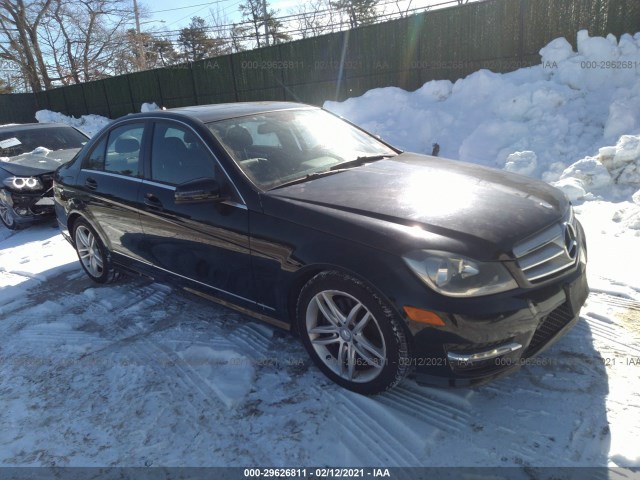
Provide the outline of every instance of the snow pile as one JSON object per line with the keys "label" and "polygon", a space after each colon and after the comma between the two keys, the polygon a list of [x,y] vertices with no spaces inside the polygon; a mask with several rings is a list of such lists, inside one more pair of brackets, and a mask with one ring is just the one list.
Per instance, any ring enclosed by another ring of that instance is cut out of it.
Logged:
{"label": "snow pile", "polygon": [[608,170],[616,183],[621,184],[636,185],[640,186],[640,136],[627,135],[623,135],[620,139],[615,147],[609,147],[601,148],[599,152],[599,160]]}
{"label": "snow pile", "polygon": [[630,135],[623,135],[615,146],[610,146],[599,148],[598,155],[591,157],[586,157],[576,162],[564,170],[559,181],[553,184],[562,189],[573,200],[578,200],[587,197],[587,193],[596,192],[615,183],[621,185],[640,186],[640,136]]}
{"label": "snow pile", "polygon": [[36,112],[35,116],[38,122],[43,123],[61,123],[69,125],[79,129],[91,136],[95,135],[99,131],[111,121],[105,117],[93,114],[89,115],[84,115],[79,118],[65,116],[64,114],[47,110],[40,110]]}
{"label": "snow pile", "polygon": [[[91,114],[82,116],[78,118],[67,116],[61,113],[48,110],[38,110],[35,115],[38,122],[43,123],[61,123],[73,126],[81,130],[90,136],[92,136],[99,132],[102,128],[109,124],[111,120],[103,116]],[[140,110],[142,112],[149,112],[161,109],[156,103],[143,103]]]}
{"label": "snow pile", "polygon": [[[586,31],[579,31],[577,38],[577,53],[565,38],[555,39],[541,50],[541,64],[504,74],[481,70],[453,83],[447,80],[431,81],[412,93],[393,87],[375,89],[340,103],[326,102],[325,107],[404,149],[430,154],[434,143],[439,143],[441,156],[502,168],[552,182],[562,180],[561,186],[574,185],[580,194],[612,183],[640,184],[640,156],[636,150],[640,131],[640,69],[635,68],[640,59],[640,34],[621,36],[619,43],[614,36],[589,37]],[[599,152],[600,147],[617,145]],[[583,159],[579,165],[571,166],[578,159]],[[604,162],[605,170],[596,163]]]}
{"label": "snow pile", "polygon": [[161,110],[159,106],[154,102],[152,103],[143,103],[140,110],[143,113]]}

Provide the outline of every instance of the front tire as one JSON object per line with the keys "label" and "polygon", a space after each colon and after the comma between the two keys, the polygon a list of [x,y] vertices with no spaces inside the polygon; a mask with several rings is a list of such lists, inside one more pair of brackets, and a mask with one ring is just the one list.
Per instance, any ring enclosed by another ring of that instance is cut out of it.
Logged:
{"label": "front tire", "polygon": [[6,204],[0,200],[0,219],[6,228],[10,230],[15,230],[19,227],[15,219],[15,215],[12,207]]}
{"label": "front tire", "polygon": [[333,271],[319,273],[305,285],[300,294],[297,306],[297,325],[304,345],[314,362],[323,373],[336,383],[350,390],[363,394],[374,394],[390,389],[401,381],[409,371],[410,359],[406,330],[401,320],[388,303],[363,282],[348,275]]}
{"label": "front tire", "polygon": [[112,264],[107,250],[100,238],[92,227],[85,220],[78,220],[74,225],[74,243],[82,267],[89,277],[97,283],[109,283],[116,279],[116,272]]}

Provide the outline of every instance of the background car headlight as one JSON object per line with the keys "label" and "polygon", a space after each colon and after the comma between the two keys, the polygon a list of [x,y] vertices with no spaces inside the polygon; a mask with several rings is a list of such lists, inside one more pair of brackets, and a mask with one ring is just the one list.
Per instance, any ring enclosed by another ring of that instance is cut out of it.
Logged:
{"label": "background car headlight", "polygon": [[34,190],[39,190],[43,189],[43,185],[40,180],[36,177],[19,177],[13,176],[7,178],[3,180],[4,185],[14,190],[21,190],[25,191]]}
{"label": "background car headlight", "polygon": [[445,252],[425,251],[413,252],[403,257],[408,266],[431,288],[441,294],[454,297],[479,296],[493,294],[517,288],[517,283],[505,267],[499,262],[480,262],[466,257]]}

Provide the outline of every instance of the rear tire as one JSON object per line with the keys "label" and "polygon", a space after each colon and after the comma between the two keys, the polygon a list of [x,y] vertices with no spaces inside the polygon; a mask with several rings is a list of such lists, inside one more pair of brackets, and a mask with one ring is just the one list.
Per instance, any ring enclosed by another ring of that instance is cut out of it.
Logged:
{"label": "rear tire", "polygon": [[303,287],[298,300],[296,315],[297,325],[303,343],[313,361],[324,374],[336,383],[350,390],[363,394],[374,394],[390,389],[401,381],[410,369],[410,356],[406,330],[401,320],[387,301],[374,292],[366,283],[345,274],[333,270],[316,275]]}
{"label": "rear tire", "polygon": [[73,227],[73,235],[75,247],[82,267],[89,277],[97,283],[109,283],[117,279],[118,275],[111,262],[109,253],[100,238],[92,227],[84,220],[77,220]]}

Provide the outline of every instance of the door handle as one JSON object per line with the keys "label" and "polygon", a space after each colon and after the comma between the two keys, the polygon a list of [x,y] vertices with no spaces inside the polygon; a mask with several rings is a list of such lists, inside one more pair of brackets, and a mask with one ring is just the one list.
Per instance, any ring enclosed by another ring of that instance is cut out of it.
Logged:
{"label": "door handle", "polygon": [[90,177],[88,177],[85,181],[85,185],[88,189],[92,190],[96,190],[98,186],[97,181],[94,179]]}
{"label": "door handle", "polygon": [[146,193],[145,196],[144,204],[149,207],[156,209],[161,209],[163,208],[162,203],[153,193]]}

